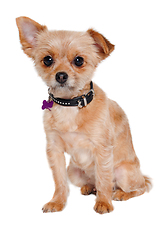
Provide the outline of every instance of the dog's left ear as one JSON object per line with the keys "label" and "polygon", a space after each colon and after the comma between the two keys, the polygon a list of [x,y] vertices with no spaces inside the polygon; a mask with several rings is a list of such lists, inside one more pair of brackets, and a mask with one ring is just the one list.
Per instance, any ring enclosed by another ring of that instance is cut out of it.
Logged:
{"label": "dog's left ear", "polygon": [[95,45],[94,43],[95,47],[96,45],[98,56],[99,54],[100,60],[103,60],[110,55],[110,54],[114,49],[114,45],[109,42],[103,35],[97,32],[92,29],[90,29],[86,32],[88,32],[90,36],[94,39]]}

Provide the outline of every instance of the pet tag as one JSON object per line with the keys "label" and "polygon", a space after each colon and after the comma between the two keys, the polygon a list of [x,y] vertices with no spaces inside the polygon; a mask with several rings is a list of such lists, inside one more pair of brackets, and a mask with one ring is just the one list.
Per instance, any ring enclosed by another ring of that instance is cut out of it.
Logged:
{"label": "pet tag", "polygon": [[47,101],[45,100],[43,101],[42,110],[47,109],[51,111],[51,109],[53,105],[53,101]]}

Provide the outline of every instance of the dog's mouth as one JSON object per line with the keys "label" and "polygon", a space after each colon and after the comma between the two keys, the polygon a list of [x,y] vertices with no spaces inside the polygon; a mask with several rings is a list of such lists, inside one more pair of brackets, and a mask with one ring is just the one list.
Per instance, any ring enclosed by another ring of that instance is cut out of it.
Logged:
{"label": "dog's mouth", "polygon": [[55,90],[60,89],[65,90],[63,89],[67,90],[67,89],[71,91],[74,91],[75,88],[76,87],[69,84],[66,82],[64,83],[60,83],[56,84],[53,88]]}
{"label": "dog's mouth", "polygon": [[52,93],[53,93],[55,97],[65,98],[68,99],[66,98],[71,98],[75,93],[76,91],[76,87],[72,85],[69,85],[68,82],[64,82],[66,83],[57,83],[53,85],[49,86],[49,89],[50,87]]}

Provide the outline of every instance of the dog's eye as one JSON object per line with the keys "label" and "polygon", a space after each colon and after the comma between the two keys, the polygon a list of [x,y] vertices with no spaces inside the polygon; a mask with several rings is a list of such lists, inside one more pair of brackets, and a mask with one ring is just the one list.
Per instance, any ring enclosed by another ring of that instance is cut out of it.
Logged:
{"label": "dog's eye", "polygon": [[84,61],[84,59],[82,57],[78,56],[76,57],[75,58],[73,62],[74,62],[74,63],[77,67],[81,67],[83,65]]}
{"label": "dog's eye", "polygon": [[43,63],[48,67],[52,65],[53,63],[53,58],[51,56],[47,56],[43,58]]}

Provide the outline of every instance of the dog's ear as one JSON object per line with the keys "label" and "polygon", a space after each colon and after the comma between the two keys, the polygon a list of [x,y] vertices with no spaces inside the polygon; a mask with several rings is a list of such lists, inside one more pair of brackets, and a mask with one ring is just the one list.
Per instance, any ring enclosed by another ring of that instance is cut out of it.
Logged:
{"label": "dog's ear", "polygon": [[114,45],[109,42],[103,35],[97,32],[92,29],[90,29],[86,32],[88,32],[90,36],[94,39],[95,45],[94,43],[95,47],[96,45],[98,56],[99,54],[100,60],[103,60],[110,55],[110,54],[114,49]]}
{"label": "dog's ear", "polygon": [[33,52],[34,47],[35,49],[36,43],[37,34],[46,29],[47,29],[46,26],[41,25],[33,20],[27,17],[20,17],[16,18],[16,21],[19,32],[20,42],[21,42],[23,51],[30,57],[34,59]]}

